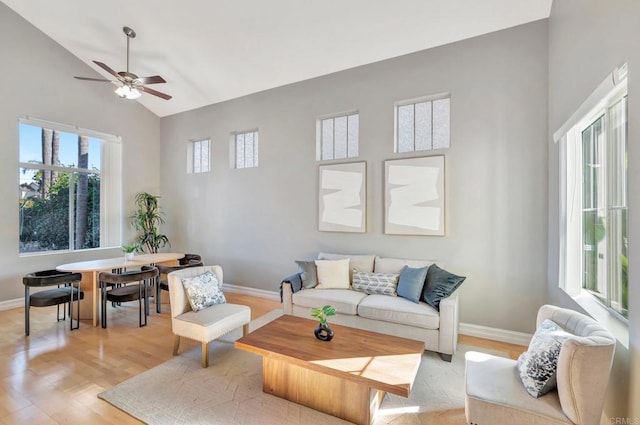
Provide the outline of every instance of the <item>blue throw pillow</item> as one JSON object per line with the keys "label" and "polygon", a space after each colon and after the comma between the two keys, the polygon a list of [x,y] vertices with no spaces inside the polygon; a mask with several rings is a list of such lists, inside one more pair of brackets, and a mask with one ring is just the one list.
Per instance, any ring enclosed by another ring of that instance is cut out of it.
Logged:
{"label": "blue throw pillow", "polygon": [[462,283],[467,278],[463,276],[458,276],[438,267],[435,263],[429,267],[426,277],[426,281],[421,299],[439,311],[439,305],[441,300],[450,296]]}
{"label": "blue throw pillow", "polygon": [[411,268],[405,265],[400,274],[397,289],[397,295],[416,303],[419,303],[421,293],[425,284],[426,275],[429,267],[417,268]]}

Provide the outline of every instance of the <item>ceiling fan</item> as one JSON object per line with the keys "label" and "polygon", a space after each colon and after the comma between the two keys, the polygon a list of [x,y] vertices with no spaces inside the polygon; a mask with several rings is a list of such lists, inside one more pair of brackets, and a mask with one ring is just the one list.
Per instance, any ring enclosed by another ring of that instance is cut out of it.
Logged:
{"label": "ceiling fan", "polygon": [[[134,30],[126,26],[122,28],[127,38],[127,52],[126,71],[116,72],[104,63],[93,60],[94,63],[115,77],[121,85],[114,92],[122,98],[131,99],[138,99],[141,95],[141,91],[161,98],[167,100],[173,97],[169,95],[158,91],[145,86],[145,84],[167,83],[160,75],[145,77],[139,77],[135,74],[129,72],[129,67],[130,39],[135,38],[136,34]],[[116,83],[116,81],[105,79],[73,76],[80,80],[103,82],[111,82]]]}

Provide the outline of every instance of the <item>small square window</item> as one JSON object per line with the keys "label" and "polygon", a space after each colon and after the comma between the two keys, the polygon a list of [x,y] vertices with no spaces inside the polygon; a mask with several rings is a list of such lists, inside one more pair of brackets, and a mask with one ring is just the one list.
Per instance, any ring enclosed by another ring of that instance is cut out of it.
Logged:
{"label": "small square window", "polygon": [[328,160],[358,157],[359,153],[359,113],[353,113],[320,119],[317,122],[317,160]]}
{"label": "small square window", "polygon": [[194,140],[189,143],[188,156],[188,163],[187,165],[188,173],[205,173],[211,171],[210,162],[210,139],[203,139],[201,140]]}
{"label": "small square window", "polygon": [[450,144],[450,97],[431,97],[417,100],[398,102],[395,109],[396,117],[395,146],[393,150],[397,153],[449,148]]}

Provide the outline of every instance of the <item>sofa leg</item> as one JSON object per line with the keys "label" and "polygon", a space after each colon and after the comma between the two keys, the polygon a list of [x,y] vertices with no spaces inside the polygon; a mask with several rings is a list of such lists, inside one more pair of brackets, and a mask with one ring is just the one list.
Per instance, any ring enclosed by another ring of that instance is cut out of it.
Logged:
{"label": "sofa leg", "polygon": [[203,368],[207,368],[208,366],[208,349],[209,345],[207,342],[203,342],[202,345],[202,366]]}
{"label": "sofa leg", "polygon": [[178,354],[178,351],[180,343],[180,336],[178,335],[174,335],[174,339],[173,354],[174,356]]}
{"label": "sofa leg", "polygon": [[249,331],[249,325],[248,323],[244,325],[243,326],[243,336],[244,336],[248,335]]}
{"label": "sofa leg", "polygon": [[452,354],[450,354],[438,353],[442,360],[450,363],[452,360]]}

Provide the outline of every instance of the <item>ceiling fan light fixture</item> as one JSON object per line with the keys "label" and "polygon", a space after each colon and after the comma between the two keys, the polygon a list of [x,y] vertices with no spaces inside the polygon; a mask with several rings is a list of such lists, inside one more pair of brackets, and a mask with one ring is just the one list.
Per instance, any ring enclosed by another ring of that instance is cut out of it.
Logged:
{"label": "ceiling fan light fixture", "polygon": [[115,92],[119,97],[128,99],[133,100],[138,98],[141,97],[141,93],[138,89],[131,87],[128,86],[128,85],[124,85],[119,87],[115,90]]}

